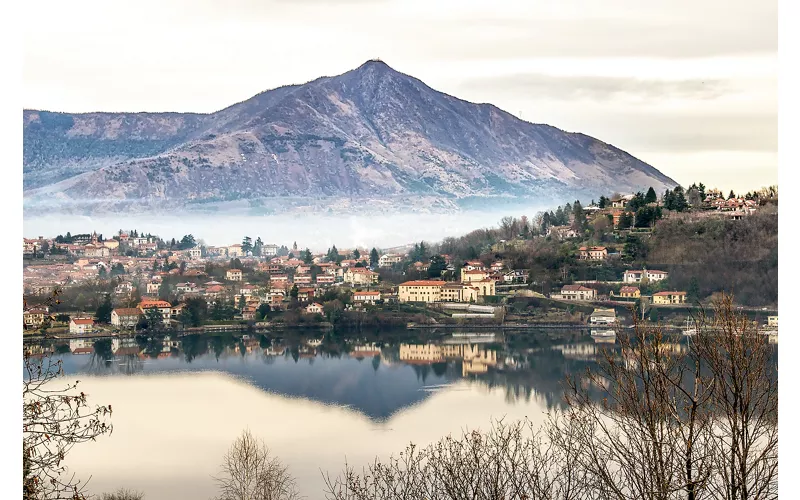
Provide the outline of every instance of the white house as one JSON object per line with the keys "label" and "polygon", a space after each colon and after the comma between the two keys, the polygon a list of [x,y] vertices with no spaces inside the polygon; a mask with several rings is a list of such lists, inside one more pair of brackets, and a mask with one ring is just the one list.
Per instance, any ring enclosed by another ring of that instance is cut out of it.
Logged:
{"label": "white house", "polygon": [[69,332],[72,334],[81,334],[88,333],[93,331],[94,321],[92,318],[80,318],[74,317],[70,319],[69,328]]}
{"label": "white house", "polygon": [[378,291],[358,291],[353,294],[353,302],[370,303],[374,303],[381,299],[381,293]]}
{"label": "white house", "polygon": [[140,309],[136,308],[117,308],[111,311],[111,325],[121,328],[130,328],[136,325],[142,313]]}
{"label": "white house", "polygon": [[645,277],[649,281],[660,281],[668,277],[668,273],[664,271],[642,269],[644,270],[626,270],[623,276],[623,282],[628,283],[640,283]]}
{"label": "white house", "polygon": [[323,308],[321,304],[317,303],[313,303],[308,305],[305,309],[306,313],[311,314],[322,314],[323,312]]}

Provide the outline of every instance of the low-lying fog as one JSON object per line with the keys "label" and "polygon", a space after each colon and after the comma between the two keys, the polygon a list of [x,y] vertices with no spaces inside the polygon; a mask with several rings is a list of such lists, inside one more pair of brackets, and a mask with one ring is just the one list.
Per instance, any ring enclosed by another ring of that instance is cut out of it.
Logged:
{"label": "low-lying fog", "polygon": [[[323,251],[335,244],[338,248],[367,247],[388,248],[420,241],[436,242],[448,236],[459,236],[476,229],[497,226],[502,217],[512,215],[517,217],[524,215],[510,210],[471,211],[449,214],[407,214],[365,216],[351,215],[270,215],[262,216],[223,214],[130,215],[126,214],[93,216],[71,215],[24,216],[23,229],[25,238],[52,237],[68,232],[75,234],[96,232],[109,239],[121,229],[127,231],[132,229],[158,235],[166,240],[173,238],[179,240],[184,234],[190,234],[207,245],[217,246],[240,243],[244,236],[260,237],[265,244],[273,243],[290,247],[296,241],[299,247],[307,247],[314,251]],[[523,213],[530,218],[535,215],[536,209],[531,208]]]}

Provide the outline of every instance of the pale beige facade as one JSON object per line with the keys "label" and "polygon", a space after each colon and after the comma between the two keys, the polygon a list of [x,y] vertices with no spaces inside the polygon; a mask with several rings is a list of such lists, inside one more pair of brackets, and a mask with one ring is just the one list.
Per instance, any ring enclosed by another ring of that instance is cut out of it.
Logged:
{"label": "pale beige facade", "polygon": [[401,302],[439,302],[441,299],[441,291],[446,282],[437,280],[420,280],[418,281],[411,281],[403,283],[398,286],[398,300]]}

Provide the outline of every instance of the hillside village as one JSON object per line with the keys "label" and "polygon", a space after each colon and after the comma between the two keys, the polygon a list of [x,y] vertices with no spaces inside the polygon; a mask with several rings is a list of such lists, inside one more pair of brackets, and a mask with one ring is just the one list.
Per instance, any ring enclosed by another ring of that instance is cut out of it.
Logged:
{"label": "hillside village", "polygon": [[[400,314],[403,304],[427,307],[450,304],[489,305],[502,309],[524,298],[547,299],[549,304],[626,305],[671,307],[697,302],[709,297],[696,277],[679,287],[667,269],[652,267],[636,253],[659,224],[669,221],[690,224],[712,219],[734,224],[749,218],[777,214],[777,188],[768,188],[739,197],[705,189],[702,184],[668,191],[659,197],[653,192],[606,196],[584,207],[578,202],[526,219],[504,218],[497,229],[475,231],[461,238],[447,238],[435,245],[422,242],[398,249],[330,248],[324,253],[314,253],[295,242],[290,246],[250,238],[225,246],[200,245],[193,234],[170,240],[134,230],[120,231],[110,237],[92,233],[23,240],[25,310],[22,323],[25,332],[66,331],[73,335],[98,331],[151,331],[237,324],[266,325],[277,321],[286,325],[332,323],[353,312],[367,314],[389,308]],[[486,316],[460,307],[462,318]]]}

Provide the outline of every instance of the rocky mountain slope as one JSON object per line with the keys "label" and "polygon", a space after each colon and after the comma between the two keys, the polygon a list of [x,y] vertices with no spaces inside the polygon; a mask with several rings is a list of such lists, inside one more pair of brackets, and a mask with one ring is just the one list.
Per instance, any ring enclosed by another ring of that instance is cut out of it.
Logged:
{"label": "rocky mountain slope", "polygon": [[397,72],[381,61],[372,61],[341,75],[271,90],[212,114],[154,113],[105,113],[71,114],[24,110],[24,176],[27,200],[133,200],[148,205],[163,203],[173,206],[224,201],[296,197],[319,199],[350,198],[446,200],[454,201],[484,197],[510,197],[561,200],[594,198],[616,191],[635,191],[653,186],[659,192],[676,184],[672,179],[618,148],[582,134],[565,132],[552,126],[527,123],[492,105],[467,102],[434,90],[416,78]]}

